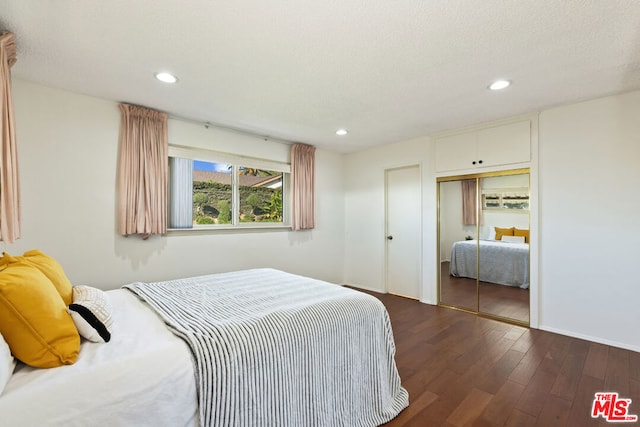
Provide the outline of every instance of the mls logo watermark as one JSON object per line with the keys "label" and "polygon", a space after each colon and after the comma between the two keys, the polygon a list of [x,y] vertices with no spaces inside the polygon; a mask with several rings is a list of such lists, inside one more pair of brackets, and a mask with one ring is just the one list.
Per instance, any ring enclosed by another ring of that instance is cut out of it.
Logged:
{"label": "mls logo watermark", "polygon": [[632,399],[619,398],[618,392],[597,392],[594,399],[591,414],[592,418],[597,418],[601,416],[608,422],[636,422],[639,416],[635,415],[629,414],[629,407],[632,403]]}

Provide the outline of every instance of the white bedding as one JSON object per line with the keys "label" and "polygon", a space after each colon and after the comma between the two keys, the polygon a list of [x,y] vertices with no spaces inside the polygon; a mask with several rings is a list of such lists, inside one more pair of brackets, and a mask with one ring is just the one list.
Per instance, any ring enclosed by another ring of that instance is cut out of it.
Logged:
{"label": "white bedding", "polygon": [[199,425],[195,378],[191,354],[185,342],[171,333],[157,315],[129,291],[120,289],[107,292],[113,311],[114,320],[112,338],[108,344],[83,341],[76,364],[50,369],[38,369],[19,364],[0,398],[0,426],[58,426],[192,426]]}
{"label": "white bedding", "polygon": [[408,394],[401,384],[394,360],[395,348],[390,321],[384,305],[373,296],[324,282],[271,269],[255,269],[153,283],[136,283],[125,286],[150,304],[164,319],[170,329],[189,343],[197,366],[201,418],[204,426],[292,426],[377,426],[389,421],[408,405]]}
{"label": "white bedding", "polygon": [[[476,272],[477,264],[479,268],[479,280],[487,282],[510,286],[515,286],[525,289],[529,289],[529,245],[525,243],[520,243],[486,240],[479,240],[479,252],[477,252],[478,246],[478,240],[466,240],[453,243],[451,251],[450,274],[455,277],[477,278]],[[477,253],[481,259],[477,263]]]}

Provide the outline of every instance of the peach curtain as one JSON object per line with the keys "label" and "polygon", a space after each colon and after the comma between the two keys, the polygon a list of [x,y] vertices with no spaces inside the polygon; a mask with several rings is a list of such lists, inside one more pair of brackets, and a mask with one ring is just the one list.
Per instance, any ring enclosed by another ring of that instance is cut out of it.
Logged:
{"label": "peach curtain", "polygon": [[119,175],[118,183],[119,191],[119,218],[118,231],[122,235],[140,234],[144,240],[153,234],[165,234],[167,229],[168,144],[167,121],[167,114],[134,105],[120,104],[121,121]]}
{"label": "peach curtain", "polygon": [[16,47],[14,35],[9,32],[3,32],[0,36],[0,133],[1,137],[0,184],[0,239],[5,242],[12,243],[21,236],[21,225],[20,221],[21,213],[18,168],[18,159],[12,96],[11,75],[10,69],[16,63]]}
{"label": "peach curtain", "polygon": [[315,180],[315,147],[302,144],[294,144],[291,149],[291,157],[292,199],[292,230],[314,229],[315,225],[315,204],[314,200]]}
{"label": "peach curtain", "polygon": [[477,205],[477,190],[476,192],[477,184],[476,179],[461,180],[462,192],[462,203],[463,225],[475,225],[477,222],[476,217]]}

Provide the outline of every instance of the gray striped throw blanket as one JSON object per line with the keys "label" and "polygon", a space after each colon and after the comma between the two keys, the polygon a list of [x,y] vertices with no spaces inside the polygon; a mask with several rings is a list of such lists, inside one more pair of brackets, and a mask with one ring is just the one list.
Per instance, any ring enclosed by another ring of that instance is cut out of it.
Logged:
{"label": "gray striped throw blanket", "polygon": [[202,426],[375,426],[389,421],[408,405],[408,394],[401,385],[394,358],[395,346],[388,314],[381,302],[372,296],[325,282],[269,269],[256,269],[154,283],[135,283],[124,286],[149,304],[161,316],[172,331],[187,342],[193,354],[198,385],[200,420]]}

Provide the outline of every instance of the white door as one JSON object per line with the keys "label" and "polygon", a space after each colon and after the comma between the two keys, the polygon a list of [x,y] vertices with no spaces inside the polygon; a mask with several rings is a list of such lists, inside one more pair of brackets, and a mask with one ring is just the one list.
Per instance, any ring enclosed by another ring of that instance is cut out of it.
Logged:
{"label": "white door", "polygon": [[422,206],[420,169],[418,165],[400,168],[385,170],[386,194],[386,285],[389,293],[416,299],[420,299],[421,275],[421,243],[422,239],[421,214]]}

